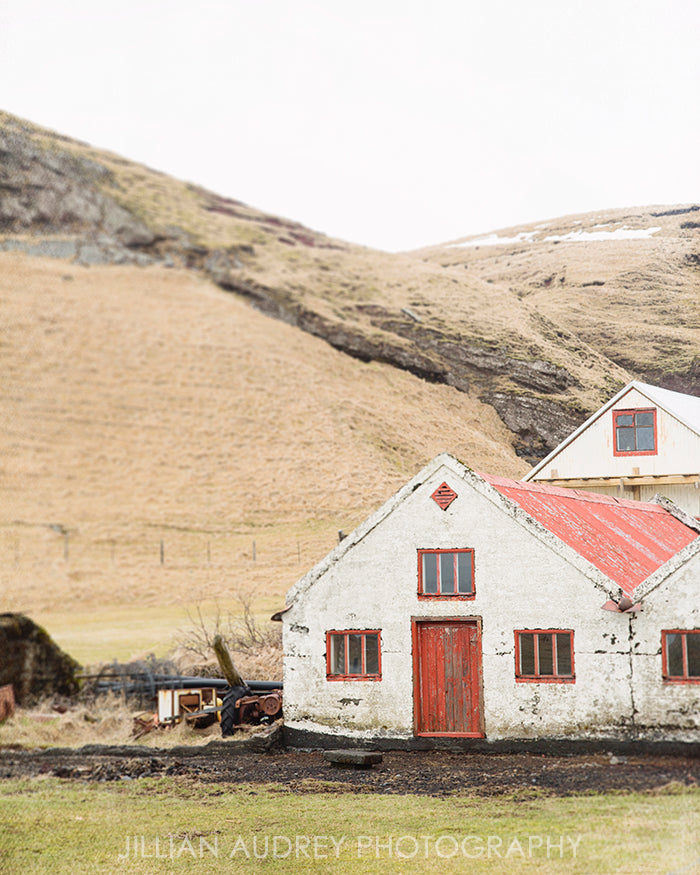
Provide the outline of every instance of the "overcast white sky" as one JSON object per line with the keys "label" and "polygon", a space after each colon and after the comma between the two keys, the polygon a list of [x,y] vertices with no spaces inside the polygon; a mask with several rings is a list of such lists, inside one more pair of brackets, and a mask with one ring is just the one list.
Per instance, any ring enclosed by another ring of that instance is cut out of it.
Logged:
{"label": "overcast white sky", "polygon": [[593,209],[700,201],[700,3],[696,0],[530,0],[352,0],[68,0],[0,0],[0,108],[177,176],[347,240],[389,250],[408,249],[530,221]]}

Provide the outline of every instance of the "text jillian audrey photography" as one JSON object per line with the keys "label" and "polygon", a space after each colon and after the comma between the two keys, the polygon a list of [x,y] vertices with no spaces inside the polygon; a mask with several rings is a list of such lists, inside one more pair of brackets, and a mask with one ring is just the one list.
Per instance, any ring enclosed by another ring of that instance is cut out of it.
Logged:
{"label": "text jillian audrey photography", "polygon": [[448,858],[555,859],[576,858],[581,836],[539,834],[506,836],[498,835],[384,835],[331,836],[325,835],[240,835],[224,838],[214,833],[205,836],[193,832],[160,836],[126,835],[123,848],[116,858],[122,863],[149,858],[174,860],[209,857],[236,859],[336,859],[352,857],[358,859],[379,859]]}

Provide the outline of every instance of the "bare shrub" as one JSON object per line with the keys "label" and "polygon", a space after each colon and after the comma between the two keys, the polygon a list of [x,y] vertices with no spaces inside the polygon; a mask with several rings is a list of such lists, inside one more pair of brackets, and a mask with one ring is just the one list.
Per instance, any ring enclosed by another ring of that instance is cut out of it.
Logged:
{"label": "bare shrub", "polygon": [[[239,591],[234,595],[241,609],[238,613],[223,610],[217,601],[213,613],[203,611],[201,605],[197,605],[193,612],[188,611],[188,617],[192,625],[190,629],[180,631],[177,637],[179,648],[171,657],[183,668],[185,664],[198,675],[221,674],[214,655],[213,644],[215,636],[221,636],[229,650],[237,655],[234,662],[241,673],[248,678],[261,675],[266,679],[281,679],[282,634],[280,625],[269,621],[263,626],[258,623],[253,611],[254,591]],[[192,657],[200,657],[202,664],[192,665]]]}

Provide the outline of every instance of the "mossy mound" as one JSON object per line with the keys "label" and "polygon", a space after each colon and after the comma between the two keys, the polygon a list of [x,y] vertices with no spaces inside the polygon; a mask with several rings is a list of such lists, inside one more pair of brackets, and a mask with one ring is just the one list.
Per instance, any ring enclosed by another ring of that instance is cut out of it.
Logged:
{"label": "mossy mound", "polygon": [[25,615],[14,613],[0,614],[0,686],[12,683],[16,702],[20,705],[30,704],[44,697],[54,695],[71,696],[78,692],[80,684],[75,674],[82,668],[75,660],[59,648],[46,631]]}

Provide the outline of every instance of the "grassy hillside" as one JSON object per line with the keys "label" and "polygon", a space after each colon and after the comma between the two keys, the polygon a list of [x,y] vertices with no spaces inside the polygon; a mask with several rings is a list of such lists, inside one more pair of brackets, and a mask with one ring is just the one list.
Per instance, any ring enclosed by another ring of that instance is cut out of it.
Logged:
{"label": "grassy hillside", "polygon": [[260,616],[281,606],[286,589],[337,542],[338,530],[349,531],[438,452],[448,449],[474,468],[517,478],[632,376],[700,394],[698,283],[700,213],[697,206],[609,212],[562,219],[396,256],[351,245],[0,113],[0,364],[4,377],[0,394],[0,588],[3,610],[23,610],[43,623],[81,661],[165,650],[195,604],[236,606],[235,593],[254,591]]}
{"label": "grassy hillside", "polygon": [[5,329],[0,358],[3,373],[0,488],[0,586],[3,610],[22,610],[43,621],[84,658],[90,641],[78,627],[97,614],[99,632],[92,640],[104,657],[103,636],[124,656],[121,633],[110,628],[115,624],[129,627],[145,647],[163,648],[171,631],[186,621],[184,607],[199,602],[233,604],[236,591],[257,589],[259,611],[281,607],[286,589],[336,543],[338,529],[349,531],[433,456],[447,448],[476,468],[518,475],[528,468],[510,449],[508,432],[491,408],[450,387],[432,385],[388,365],[358,362],[309,335],[263,315],[194,273],[155,267],[81,267],[62,261],[0,252],[0,318]]}
{"label": "grassy hillside", "polygon": [[450,385],[493,406],[512,433],[511,444],[530,461],[541,457],[630,376],[593,346],[540,311],[508,285],[467,272],[461,264],[416,253],[391,255],[334,240],[289,220],[270,215],[7,116],[0,116],[0,133],[5,132],[9,172],[8,188],[20,194],[5,201],[3,224],[8,234],[33,238],[68,236],[87,241],[93,251],[105,237],[125,244],[102,254],[104,258],[174,264],[206,273],[216,283],[270,313],[363,360],[384,361],[434,382]]}
{"label": "grassy hillside", "polygon": [[635,376],[691,394],[700,393],[700,205],[682,205],[608,210],[507,229],[477,238],[467,238],[420,252],[429,262],[460,270],[510,292]]}

